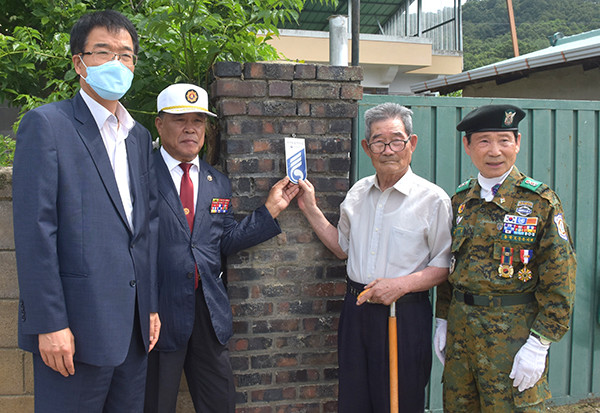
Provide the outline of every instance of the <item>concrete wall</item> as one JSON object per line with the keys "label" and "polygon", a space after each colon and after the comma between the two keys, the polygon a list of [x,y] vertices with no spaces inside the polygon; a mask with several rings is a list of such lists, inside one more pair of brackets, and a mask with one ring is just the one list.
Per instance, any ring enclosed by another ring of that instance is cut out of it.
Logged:
{"label": "concrete wall", "polygon": [[505,83],[497,84],[495,80],[467,85],[463,90],[463,97],[488,97],[511,98],[538,99],[577,100],[600,100],[600,90],[597,86],[600,82],[600,67],[585,71],[581,65],[575,65],[556,69],[534,72],[525,77]]}
{"label": "concrete wall", "polygon": [[17,349],[18,287],[14,247],[12,217],[12,168],[0,168],[0,372],[0,412],[33,412],[33,371],[31,355]]}
{"label": "concrete wall", "polygon": [[[243,251],[228,259],[227,272],[234,319],[234,336],[230,342],[231,358],[236,379],[238,412],[257,413],[312,412],[337,412],[337,326],[345,285],[345,266],[322,246],[294,203],[278,217],[283,233],[277,237],[251,249]],[[316,187],[319,205],[333,222],[337,222],[338,208],[349,186],[352,119],[357,115],[357,101],[362,98],[362,69],[355,67],[335,67],[314,65],[218,63],[214,70],[214,80],[210,94],[219,117],[220,135],[219,167],[231,177],[234,193],[233,207],[238,214],[246,214],[263,203],[272,184],[285,175],[284,138],[293,134],[306,139],[309,179]],[[33,381],[31,356],[17,348],[17,313],[18,291],[12,226],[11,167],[0,170],[0,328],[0,412],[33,413]],[[183,378],[177,413],[194,412]]]}

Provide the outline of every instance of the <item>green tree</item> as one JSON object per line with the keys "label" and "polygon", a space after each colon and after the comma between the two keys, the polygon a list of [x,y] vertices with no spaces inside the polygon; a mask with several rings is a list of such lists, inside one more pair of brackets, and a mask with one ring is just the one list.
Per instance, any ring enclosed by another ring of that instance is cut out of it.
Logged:
{"label": "green tree", "polygon": [[[600,2],[596,0],[513,0],[514,15],[520,55],[551,46],[548,37],[557,32],[561,32],[566,36],[572,35],[600,28]],[[469,70],[513,57],[513,52],[506,0],[469,0],[463,6],[462,12],[463,24],[464,69]]]}
{"label": "green tree", "polygon": [[[266,41],[278,34],[278,24],[288,21],[295,21],[307,0],[252,0],[248,1],[230,0],[0,0],[0,101],[21,108],[21,116],[28,110],[45,103],[72,97],[79,86],[78,78],[72,67],[69,45],[69,31],[77,19],[86,12],[108,9],[118,10],[130,18],[138,29],[140,40],[140,54],[132,88],[122,101],[138,121],[153,131],[156,96],[167,85],[176,82],[195,83],[206,88],[211,67],[215,62],[228,60],[250,62],[277,59],[279,53]],[[337,0],[316,0],[326,4]]]}

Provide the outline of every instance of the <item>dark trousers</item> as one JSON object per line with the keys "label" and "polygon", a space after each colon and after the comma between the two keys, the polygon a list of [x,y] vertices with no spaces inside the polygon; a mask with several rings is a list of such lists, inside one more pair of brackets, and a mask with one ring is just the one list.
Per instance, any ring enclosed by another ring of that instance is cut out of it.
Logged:
{"label": "dark trousers", "polygon": [[33,354],[35,405],[35,413],[105,413],[142,412],[144,400],[144,389],[147,367],[147,357],[142,338],[137,310],[129,350],[125,360],[121,365],[114,367],[99,367],[75,361],[75,372],[73,376],[65,377],[45,365],[41,357],[37,354]]}
{"label": "dark trousers", "polygon": [[154,351],[150,352],[146,390],[145,413],[175,413],[180,382],[183,370],[185,371],[186,381],[194,404],[195,412],[233,413],[235,409],[235,391],[232,368],[230,362],[228,348],[219,342],[214,332],[201,287],[196,291],[196,315],[191,337],[186,348],[174,352]]}
{"label": "dark trousers", "polygon": [[[347,292],[340,319],[338,335],[339,390],[338,409],[339,413],[386,413],[390,411],[388,329],[389,306],[366,303],[360,306],[356,306],[356,297]],[[396,307],[398,342],[399,413],[415,413],[424,411],[425,403],[425,388],[429,380],[432,360],[431,356],[432,312],[429,300],[418,302],[398,303]]]}

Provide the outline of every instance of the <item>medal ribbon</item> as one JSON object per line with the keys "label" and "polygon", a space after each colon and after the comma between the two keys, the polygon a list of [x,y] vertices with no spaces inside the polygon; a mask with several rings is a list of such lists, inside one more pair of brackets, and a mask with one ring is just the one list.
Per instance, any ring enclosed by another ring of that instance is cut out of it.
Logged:
{"label": "medal ribbon", "polygon": [[529,262],[531,257],[532,251],[532,250],[527,249],[523,249],[521,250],[520,251],[520,256],[521,262],[525,265],[527,265]]}
{"label": "medal ribbon", "polygon": [[513,260],[513,248],[509,247],[502,247],[502,251],[501,264],[504,265],[512,266]]}
{"label": "medal ribbon", "polygon": [[513,259],[513,248],[509,247],[502,247],[501,263],[498,269],[499,275],[504,278],[511,278],[514,272],[513,265],[512,267]]}

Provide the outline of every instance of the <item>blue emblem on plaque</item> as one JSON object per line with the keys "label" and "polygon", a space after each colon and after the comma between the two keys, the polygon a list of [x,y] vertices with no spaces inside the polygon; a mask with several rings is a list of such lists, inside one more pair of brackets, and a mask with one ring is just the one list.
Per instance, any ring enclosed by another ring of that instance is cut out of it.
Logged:
{"label": "blue emblem on plaque", "polygon": [[287,166],[288,176],[293,184],[297,184],[299,179],[306,180],[306,159],[305,150],[303,149],[298,152],[294,154],[287,159]]}

